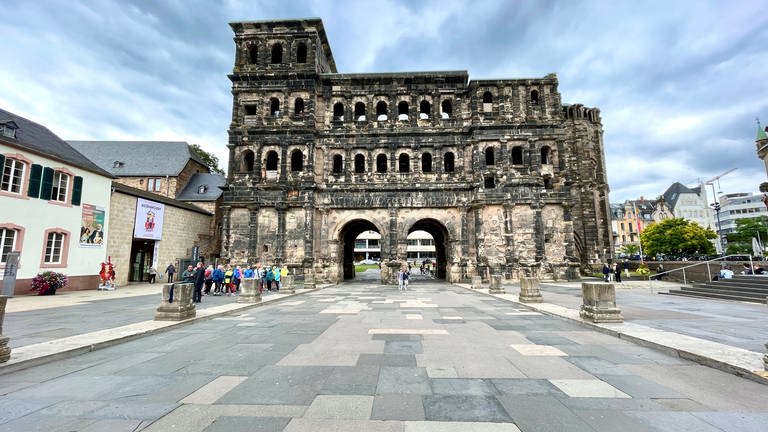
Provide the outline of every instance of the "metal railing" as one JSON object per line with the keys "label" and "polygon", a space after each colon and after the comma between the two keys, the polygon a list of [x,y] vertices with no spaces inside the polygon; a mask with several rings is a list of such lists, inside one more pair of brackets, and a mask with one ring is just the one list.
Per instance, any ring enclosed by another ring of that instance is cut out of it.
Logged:
{"label": "metal railing", "polygon": [[[741,257],[745,254],[735,254],[733,255],[729,255],[705,261],[698,261],[693,264],[670,270],[666,270],[662,272],[659,272],[653,275],[649,275],[649,282],[655,279],[660,280],[659,276],[667,275],[681,271],[683,278],[683,285],[688,285],[687,278],[685,270],[702,265],[706,265],[707,269],[708,281],[713,281],[711,270],[709,264],[715,262],[721,261],[724,262],[733,257]],[[754,269],[752,257],[750,255],[749,260],[750,269]],[[736,260],[740,262],[745,260]]]}

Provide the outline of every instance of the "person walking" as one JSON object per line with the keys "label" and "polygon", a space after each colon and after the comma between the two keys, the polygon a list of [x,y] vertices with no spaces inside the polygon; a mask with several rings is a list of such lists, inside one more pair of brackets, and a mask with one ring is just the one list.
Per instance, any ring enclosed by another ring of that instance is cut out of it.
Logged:
{"label": "person walking", "polygon": [[150,266],[150,267],[147,272],[148,272],[148,282],[151,284],[155,283],[156,276],[157,274],[157,270],[153,267],[155,266]]}
{"label": "person walking", "polygon": [[205,284],[203,294],[206,296],[210,295],[212,284],[213,286],[213,272],[214,270],[212,265],[209,265],[205,270]]}
{"label": "person walking", "polygon": [[166,269],[165,272],[168,276],[167,277],[167,283],[172,283],[173,281],[174,274],[176,273],[176,269],[172,262],[170,263]]}
{"label": "person walking", "polygon": [[194,278],[193,303],[201,303],[202,295],[203,288],[205,283],[205,268],[203,262],[198,262],[196,269],[195,267]]}
{"label": "person walking", "polygon": [[212,276],[212,280],[214,284],[214,289],[213,296],[220,296],[222,293],[222,287],[225,276],[223,268],[224,269],[223,265],[219,264],[213,272]]}
{"label": "person walking", "polygon": [[281,269],[278,265],[273,268],[273,278],[275,282],[275,291],[278,293],[281,287],[281,279],[282,275],[281,273]]}
{"label": "person walking", "polygon": [[610,266],[606,263],[603,264],[602,273],[604,278],[604,282],[609,282]]}

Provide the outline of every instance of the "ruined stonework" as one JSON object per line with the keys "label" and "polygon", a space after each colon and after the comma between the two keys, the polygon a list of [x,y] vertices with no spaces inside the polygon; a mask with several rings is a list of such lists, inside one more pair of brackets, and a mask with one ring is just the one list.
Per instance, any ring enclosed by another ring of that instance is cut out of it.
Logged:
{"label": "ruined stonework", "polygon": [[401,263],[406,260],[407,234],[424,229],[435,238],[437,262],[436,276],[452,281],[468,281],[477,274],[487,281],[492,273],[511,277],[572,277],[611,254],[611,236],[600,110],[561,103],[556,75],[530,79],[469,80],[467,71],[355,74],[338,74],[321,19],[302,20],[231,23],[237,51],[232,75],[233,113],[229,131],[229,171],[222,204],[222,255],[236,263],[257,262],[286,264],[308,287],[317,282],[335,282],[354,276],[353,257],[354,239],[366,229],[381,233],[382,280],[392,282]]}

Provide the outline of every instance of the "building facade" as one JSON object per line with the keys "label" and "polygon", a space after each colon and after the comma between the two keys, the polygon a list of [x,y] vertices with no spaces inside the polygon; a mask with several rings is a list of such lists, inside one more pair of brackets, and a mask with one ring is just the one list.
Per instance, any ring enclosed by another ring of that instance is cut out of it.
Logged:
{"label": "building facade", "polygon": [[718,233],[720,237],[725,238],[727,234],[736,232],[736,223],[737,219],[756,218],[768,216],[768,210],[762,200],[763,196],[758,194],[742,193],[732,193],[719,196],[720,210],[720,224]]}
{"label": "building facade", "polygon": [[681,218],[697,223],[703,228],[716,229],[715,219],[713,215],[713,210],[709,205],[707,192],[705,186],[702,184],[694,188],[687,187],[678,182],[676,182],[667,189],[662,196],[667,204],[674,217]]}
{"label": "building facade", "polygon": [[46,271],[60,272],[68,276],[70,290],[97,289],[100,264],[107,258],[109,207],[112,176],[91,162],[44,126],[4,110],[0,109],[0,166],[2,173],[0,180],[0,268],[0,279],[7,268],[10,252],[20,252],[15,269],[15,294],[29,294],[33,278],[39,273]]}
{"label": "building facade", "polygon": [[422,229],[435,240],[436,276],[453,282],[500,272],[512,278],[527,275],[574,276],[613,253],[600,110],[562,103],[555,74],[529,79],[470,80],[466,71],[354,74],[338,73],[321,19],[299,20],[232,23],[236,52],[232,80],[233,110],[229,134],[229,169],[222,206],[222,255],[238,262],[282,262],[310,285],[318,281],[336,282],[354,276],[354,242],[359,234],[369,230],[379,232],[383,282],[392,281],[393,273],[407,258],[408,234]]}

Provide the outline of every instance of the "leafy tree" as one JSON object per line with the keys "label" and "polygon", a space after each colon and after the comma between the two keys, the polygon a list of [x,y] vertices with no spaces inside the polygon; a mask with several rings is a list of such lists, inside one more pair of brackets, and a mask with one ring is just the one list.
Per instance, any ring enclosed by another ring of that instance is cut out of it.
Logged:
{"label": "leafy tree", "polygon": [[713,230],[703,228],[697,223],[680,218],[673,218],[654,223],[645,228],[640,237],[644,253],[652,257],[658,254],[674,255],[689,254],[715,254],[715,248],[710,240],[717,238],[716,234]]}
{"label": "leafy tree", "polygon": [[752,238],[758,238],[764,242],[768,240],[768,217],[762,216],[757,218],[742,218],[736,220],[736,229],[734,233],[729,233],[727,236],[728,243],[727,254],[752,254]]}
{"label": "leafy tree", "polygon": [[199,144],[190,144],[191,149],[209,168],[211,172],[223,175],[226,173],[218,166],[219,162],[218,157],[212,154],[207,152],[201,148]]}
{"label": "leafy tree", "polygon": [[620,248],[620,252],[629,255],[635,255],[639,254],[640,250],[640,246],[637,244],[625,244]]}

